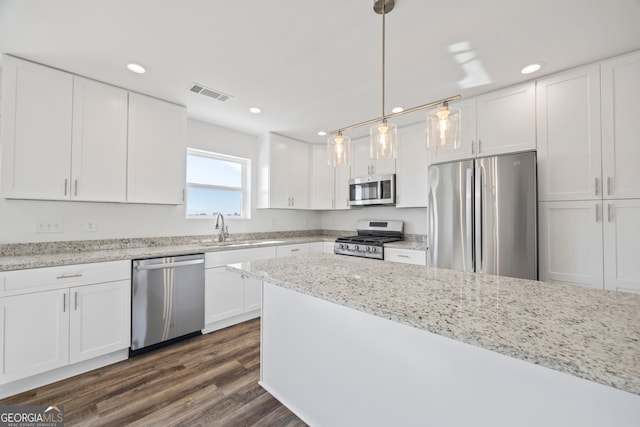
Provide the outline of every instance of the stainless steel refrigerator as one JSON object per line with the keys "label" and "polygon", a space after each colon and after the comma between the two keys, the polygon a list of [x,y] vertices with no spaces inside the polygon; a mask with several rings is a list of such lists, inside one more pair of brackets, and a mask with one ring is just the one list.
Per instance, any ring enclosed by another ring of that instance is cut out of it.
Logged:
{"label": "stainless steel refrigerator", "polygon": [[428,236],[428,266],[529,279],[537,279],[537,213],[536,162],[535,152],[525,152],[433,165],[429,167]]}

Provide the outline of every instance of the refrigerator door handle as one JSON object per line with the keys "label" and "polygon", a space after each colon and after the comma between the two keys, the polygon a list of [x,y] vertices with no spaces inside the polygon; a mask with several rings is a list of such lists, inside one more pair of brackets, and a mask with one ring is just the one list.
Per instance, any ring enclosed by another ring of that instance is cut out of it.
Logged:
{"label": "refrigerator door handle", "polygon": [[473,239],[473,168],[467,168],[466,171],[465,197],[466,201],[466,211],[465,215],[466,219],[466,254],[465,271],[473,272],[475,263]]}
{"label": "refrigerator door handle", "polygon": [[476,166],[475,169],[475,201],[474,205],[475,217],[475,225],[474,229],[475,243],[475,272],[478,273],[483,271],[483,240],[482,217],[483,213],[482,192],[483,189],[482,184],[482,174],[483,172],[482,167]]}

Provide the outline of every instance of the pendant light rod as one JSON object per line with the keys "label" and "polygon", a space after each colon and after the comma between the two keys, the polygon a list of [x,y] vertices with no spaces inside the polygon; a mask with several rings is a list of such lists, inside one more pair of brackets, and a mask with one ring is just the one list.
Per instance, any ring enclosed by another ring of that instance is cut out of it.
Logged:
{"label": "pendant light rod", "polygon": [[386,12],[383,7],[382,14],[382,71],[382,109],[381,107],[382,117],[386,116],[385,115],[385,52],[385,20]]}
{"label": "pendant light rod", "polygon": [[450,97],[413,107],[402,111],[397,113],[386,115],[362,122],[348,126],[337,129],[330,132],[329,131],[329,135],[336,134],[340,132],[346,131],[371,124],[400,116],[427,108],[431,108],[443,103],[447,102],[451,102],[460,99],[462,95],[456,95]]}

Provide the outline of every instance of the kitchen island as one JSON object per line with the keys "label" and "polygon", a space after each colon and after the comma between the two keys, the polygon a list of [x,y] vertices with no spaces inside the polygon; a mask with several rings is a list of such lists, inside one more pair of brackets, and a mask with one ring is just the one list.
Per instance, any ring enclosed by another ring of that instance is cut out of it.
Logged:
{"label": "kitchen island", "polygon": [[582,425],[638,425],[640,418],[640,296],[565,285],[451,271],[326,254],[316,254],[233,265],[228,267],[263,279],[262,385],[309,424],[316,426],[365,425]]}

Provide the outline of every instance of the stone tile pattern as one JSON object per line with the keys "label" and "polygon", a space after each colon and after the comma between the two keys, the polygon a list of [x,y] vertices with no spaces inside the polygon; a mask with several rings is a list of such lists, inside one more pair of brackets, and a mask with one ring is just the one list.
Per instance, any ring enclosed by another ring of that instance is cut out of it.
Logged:
{"label": "stone tile pattern", "polygon": [[566,284],[542,282],[461,272],[329,254],[313,254],[236,264],[228,268],[241,270],[280,286],[453,339],[629,392],[640,395],[640,295],[592,289]]}

